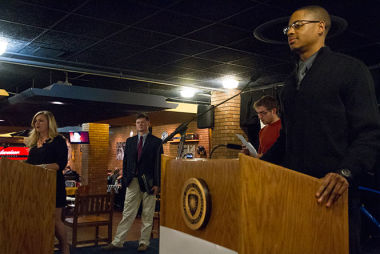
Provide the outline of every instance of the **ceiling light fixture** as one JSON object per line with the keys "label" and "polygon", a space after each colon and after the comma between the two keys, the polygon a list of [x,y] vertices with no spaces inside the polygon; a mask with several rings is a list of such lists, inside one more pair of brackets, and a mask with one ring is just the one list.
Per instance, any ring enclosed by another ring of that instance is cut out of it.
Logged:
{"label": "ceiling light fixture", "polygon": [[4,89],[0,89],[0,96],[9,96],[9,93]]}
{"label": "ceiling light fixture", "polygon": [[62,105],[65,103],[58,101],[53,101],[50,103],[58,105]]}
{"label": "ceiling light fixture", "polygon": [[0,55],[1,55],[6,51],[8,43],[3,37],[1,40],[0,38]]}
{"label": "ceiling light fixture", "polygon": [[181,96],[185,98],[191,98],[195,95],[196,91],[196,89],[188,87],[183,88],[180,92]]}
{"label": "ceiling light fixture", "polygon": [[222,83],[224,88],[231,89],[237,88],[237,87],[239,83],[236,79],[235,77],[231,76],[227,76],[223,78]]}
{"label": "ceiling light fixture", "polygon": [[0,122],[4,122],[6,120],[0,119]]}

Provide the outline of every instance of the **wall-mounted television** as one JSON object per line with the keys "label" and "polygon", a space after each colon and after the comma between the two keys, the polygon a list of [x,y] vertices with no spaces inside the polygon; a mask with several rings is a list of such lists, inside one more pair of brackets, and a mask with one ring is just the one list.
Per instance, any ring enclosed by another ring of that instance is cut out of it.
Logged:
{"label": "wall-mounted television", "polygon": [[89,144],[89,133],[87,132],[70,132],[70,143],[73,144]]}

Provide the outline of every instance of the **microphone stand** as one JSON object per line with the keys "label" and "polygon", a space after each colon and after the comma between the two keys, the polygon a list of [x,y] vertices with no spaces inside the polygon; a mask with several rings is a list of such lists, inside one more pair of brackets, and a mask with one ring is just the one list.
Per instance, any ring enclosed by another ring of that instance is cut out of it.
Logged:
{"label": "microphone stand", "polygon": [[253,76],[247,83],[240,92],[233,96],[221,102],[216,105],[214,105],[207,110],[199,114],[198,114],[188,121],[181,124],[181,125],[177,127],[175,131],[162,141],[162,144],[165,144],[177,134],[180,133],[181,137],[177,152],[177,156],[176,159],[180,159],[182,153],[185,140],[186,131],[188,127],[188,124],[199,117],[202,116],[211,110],[212,110],[221,105],[238,96],[244,91],[246,90],[251,83],[257,80],[257,76]]}
{"label": "microphone stand", "polygon": [[181,157],[181,155],[183,151],[185,141],[186,137],[186,132],[188,128],[187,124],[184,128],[182,128],[180,133],[181,135],[180,142],[178,146],[177,155],[176,159],[180,159]]}
{"label": "microphone stand", "polygon": [[226,145],[222,144],[220,144],[216,146],[211,150],[209,157],[211,160],[212,156],[212,155],[217,148],[222,147],[226,147]]}
{"label": "microphone stand", "polygon": [[[168,137],[161,141],[161,143],[160,147],[164,144],[166,143],[173,138],[176,134],[180,133],[181,135],[180,143],[178,147],[176,159],[180,159],[182,153],[185,140],[186,131],[188,127],[188,124],[199,117],[202,116],[211,110],[232,99],[239,95],[247,89],[250,84],[257,80],[259,76],[255,75],[257,76],[252,76],[251,78],[239,93],[227,99],[216,105],[211,107],[207,110],[204,112],[200,114],[198,114],[188,121],[183,123],[177,127],[175,131],[168,136]],[[154,175],[158,177],[158,179],[161,179],[161,171],[159,170],[161,166],[161,158],[160,149],[158,149],[157,152],[156,158],[157,158],[156,162],[156,166]]]}

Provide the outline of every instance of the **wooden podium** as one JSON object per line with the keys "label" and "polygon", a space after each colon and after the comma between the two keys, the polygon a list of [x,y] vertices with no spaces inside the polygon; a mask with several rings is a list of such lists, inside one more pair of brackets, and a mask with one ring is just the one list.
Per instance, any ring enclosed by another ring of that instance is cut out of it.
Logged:
{"label": "wooden podium", "polygon": [[[176,160],[163,155],[162,162],[161,223],[162,228],[169,228],[224,247],[239,253],[254,254],[318,254],[323,253],[348,254],[348,210],[347,191],[330,209],[320,205],[316,202],[315,194],[320,184],[319,179],[303,174],[241,154],[238,159],[222,159]],[[212,207],[208,223],[203,229],[193,230],[186,225],[182,214],[183,204],[183,185],[188,178],[203,179],[207,184],[211,197]]]}
{"label": "wooden podium", "polygon": [[54,252],[54,224],[55,210],[56,188],[56,171],[50,170],[20,162],[6,159],[0,159],[0,253],[14,254],[19,253],[49,254]]}

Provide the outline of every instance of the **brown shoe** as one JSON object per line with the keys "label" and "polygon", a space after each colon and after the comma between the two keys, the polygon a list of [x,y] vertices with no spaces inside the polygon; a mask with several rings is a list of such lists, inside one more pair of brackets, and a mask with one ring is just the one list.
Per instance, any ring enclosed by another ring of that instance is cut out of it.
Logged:
{"label": "brown shoe", "polygon": [[111,243],[105,246],[101,247],[101,249],[106,251],[117,250],[122,249],[122,247],[120,247],[116,246]]}
{"label": "brown shoe", "polygon": [[138,246],[137,251],[142,252],[146,251],[148,248],[148,246],[144,244],[139,244],[139,248]]}

